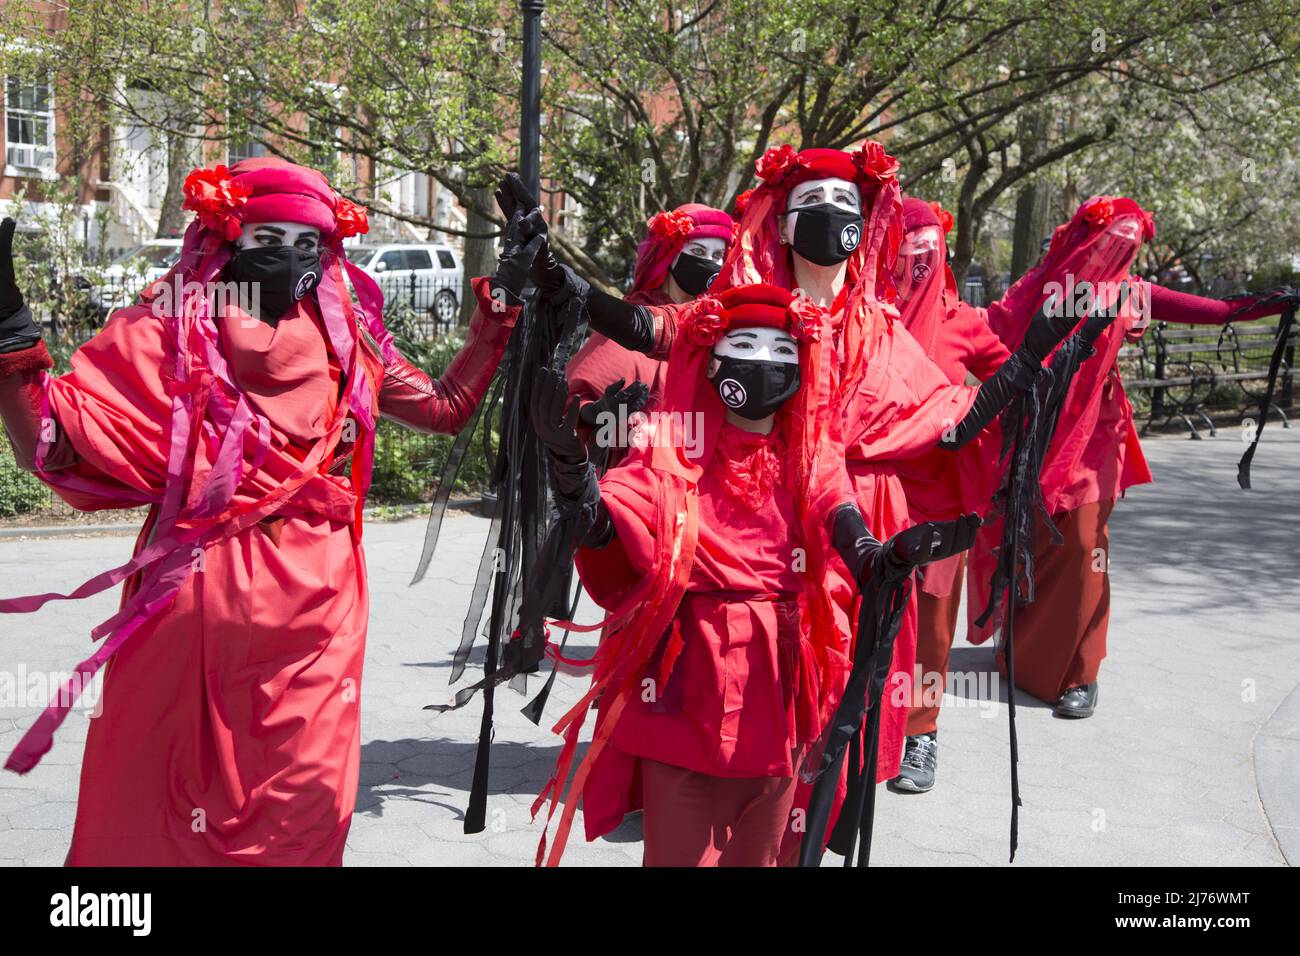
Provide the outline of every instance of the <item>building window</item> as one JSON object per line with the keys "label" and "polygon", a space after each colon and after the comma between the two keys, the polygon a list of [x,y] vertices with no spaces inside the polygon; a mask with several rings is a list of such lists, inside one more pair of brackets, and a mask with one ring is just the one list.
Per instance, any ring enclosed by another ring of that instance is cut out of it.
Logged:
{"label": "building window", "polygon": [[233,139],[229,141],[227,162],[231,165],[244,159],[267,156],[267,149],[263,143],[250,138],[248,139]]}
{"label": "building window", "polygon": [[6,140],[6,165],[21,174],[39,174],[49,176],[55,175],[53,88],[48,80],[30,82],[13,76],[6,78],[5,90]]}

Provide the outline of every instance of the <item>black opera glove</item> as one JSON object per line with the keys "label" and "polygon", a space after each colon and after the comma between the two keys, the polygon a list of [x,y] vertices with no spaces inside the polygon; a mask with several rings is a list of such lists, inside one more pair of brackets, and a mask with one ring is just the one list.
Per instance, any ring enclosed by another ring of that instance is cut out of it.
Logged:
{"label": "black opera glove", "polygon": [[12,251],[13,238],[16,224],[14,219],[6,217],[0,224],[0,354],[31,348],[41,338],[40,331],[16,282]]}
{"label": "black opera glove", "polygon": [[586,448],[576,430],[579,413],[579,401],[571,401],[563,374],[553,369],[543,367],[533,388],[531,406],[532,425],[549,454],[555,478],[555,504],[562,518],[579,519],[584,511],[590,520],[588,530],[580,544],[589,548],[601,548],[609,544],[615,536],[614,526],[602,501],[594,465],[588,459]]}
{"label": "black opera glove", "polygon": [[1039,363],[1025,356],[1022,350],[1011,355],[994,375],[980,385],[973,403],[968,412],[956,426],[945,430],[938,446],[950,450],[960,449],[986,428],[993,419],[1009,404],[1016,394],[1031,387],[1040,369]]}
{"label": "black opera glove", "polygon": [[649,399],[650,386],[636,379],[630,386],[624,387],[626,379],[620,379],[606,388],[601,398],[588,403],[581,408],[580,421],[585,427],[592,428],[599,424],[601,414],[608,413],[618,417],[620,406],[627,406],[626,416],[630,416],[641,409]]}
{"label": "black opera glove", "polygon": [[977,531],[982,522],[978,515],[971,513],[950,521],[922,523],[897,534],[882,544],[867,528],[858,506],[846,503],[835,513],[832,544],[850,570],[861,589],[873,579],[885,582],[901,580],[917,567],[965,551],[973,545]]}

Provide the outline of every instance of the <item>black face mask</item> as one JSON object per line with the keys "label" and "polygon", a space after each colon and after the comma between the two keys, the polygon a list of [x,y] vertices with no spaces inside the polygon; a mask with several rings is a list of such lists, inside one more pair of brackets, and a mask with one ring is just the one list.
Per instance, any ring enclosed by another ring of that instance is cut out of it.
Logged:
{"label": "black face mask", "polygon": [[231,261],[230,275],[237,282],[255,284],[260,298],[252,300],[251,291],[240,295],[245,304],[250,306],[255,301],[260,302],[260,313],[255,318],[273,325],[298,301],[312,293],[319,284],[322,273],[319,254],[306,252],[291,246],[259,246],[238,250]]}
{"label": "black face mask", "polygon": [[714,355],[719,365],[713,381],[725,405],[742,418],[758,421],[774,413],[798,390],[800,383],[799,365],[795,363],[742,359]]}
{"label": "black face mask", "polygon": [[791,210],[798,213],[792,244],[793,249],[802,257],[818,265],[829,266],[845,261],[861,242],[864,220],[859,212],[850,211],[829,202]]}
{"label": "black face mask", "polygon": [[720,266],[712,260],[682,252],[670,268],[671,273],[678,286],[685,292],[693,296],[697,296],[707,291],[718,274]]}

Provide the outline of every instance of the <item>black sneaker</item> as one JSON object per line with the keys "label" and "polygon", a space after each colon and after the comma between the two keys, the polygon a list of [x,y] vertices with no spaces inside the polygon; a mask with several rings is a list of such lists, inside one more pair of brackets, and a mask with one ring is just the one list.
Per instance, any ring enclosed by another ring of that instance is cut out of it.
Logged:
{"label": "black sneaker", "polygon": [[899,775],[891,781],[891,788],[900,792],[923,793],[934,788],[937,765],[937,732],[907,737]]}

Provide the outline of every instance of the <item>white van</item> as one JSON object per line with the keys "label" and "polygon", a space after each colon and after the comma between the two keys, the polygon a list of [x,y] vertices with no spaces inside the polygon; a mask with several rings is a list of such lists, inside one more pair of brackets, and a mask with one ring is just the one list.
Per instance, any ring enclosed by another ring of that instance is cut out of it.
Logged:
{"label": "white van", "polygon": [[463,277],[463,266],[452,247],[439,244],[361,244],[344,248],[349,260],[374,278],[384,293],[386,307],[396,304],[407,304],[418,310],[432,313],[439,328],[450,328],[457,321]]}

